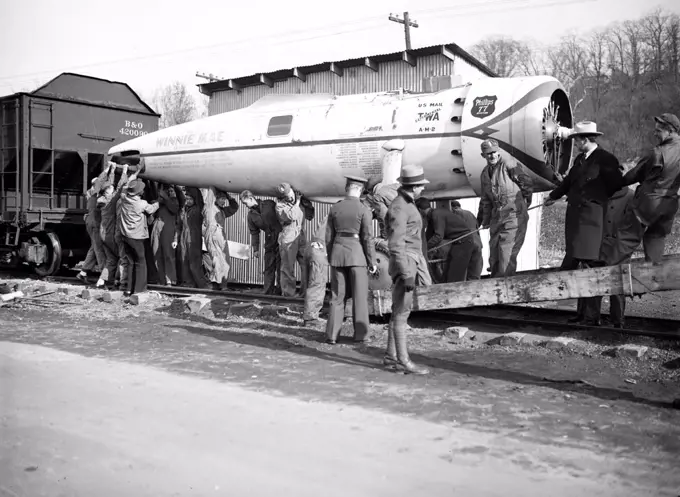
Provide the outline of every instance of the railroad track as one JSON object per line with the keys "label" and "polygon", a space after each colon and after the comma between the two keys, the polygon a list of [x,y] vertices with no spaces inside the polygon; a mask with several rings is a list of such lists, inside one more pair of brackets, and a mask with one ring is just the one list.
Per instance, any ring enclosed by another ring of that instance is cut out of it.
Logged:
{"label": "railroad track", "polygon": [[[593,326],[568,323],[568,319],[574,316],[574,311],[519,304],[515,305],[498,305],[479,308],[469,308],[450,310],[420,312],[414,314],[439,323],[459,324],[479,322],[516,329],[529,326],[551,330],[608,332],[675,340],[680,340],[680,320],[627,316],[625,328],[621,329],[608,326]],[[171,287],[159,285],[149,285],[148,289],[167,295],[181,297],[200,295],[225,298],[236,301],[258,301],[275,305],[304,304],[304,298],[267,295],[257,292],[258,287],[240,284],[230,284],[234,290],[224,291],[183,287]],[[42,279],[49,282],[88,286],[74,277],[55,276]]]}

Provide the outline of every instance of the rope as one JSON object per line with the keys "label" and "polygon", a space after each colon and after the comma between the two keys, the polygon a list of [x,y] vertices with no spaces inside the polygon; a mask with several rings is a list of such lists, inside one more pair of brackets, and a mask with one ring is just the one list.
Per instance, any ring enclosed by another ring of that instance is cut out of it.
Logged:
{"label": "rope", "polygon": [[[454,243],[486,228],[482,227],[476,229],[456,238],[456,239],[448,241],[435,247],[428,249],[428,253],[441,248],[450,244]],[[530,208],[526,211],[528,212],[539,207],[541,207],[545,204],[538,204]]]}

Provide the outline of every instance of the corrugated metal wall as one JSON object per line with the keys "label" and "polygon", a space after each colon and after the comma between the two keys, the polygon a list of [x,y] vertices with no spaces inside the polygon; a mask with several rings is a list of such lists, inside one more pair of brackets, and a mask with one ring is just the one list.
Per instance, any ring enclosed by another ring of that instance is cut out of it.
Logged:
{"label": "corrugated metal wall", "polygon": [[[394,61],[381,63],[377,72],[365,66],[346,68],[342,77],[330,72],[308,74],[305,82],[295,78],[275,82],[273,88],[263,85],[246,87],[239,91],[232,90],[216,92],[211,96],[209,104],[209,114],[213,115],[234,110],[248,106],[264,96],[272,94],[325,93],[340,95],[366,93],[395,90],[401,87],[413,91],[423,91],[423,79],[434,76],[460,75],[464,82],[489,77],[459,57],[454,61],[442,55],[437,54],[418,58],[415,68],[402,61]],[[252,284],[263,284],[262,259],[245,261],[231,258],[232,268],[230,274],[230,280],[241,283]],[[242,203],[238,212],[228,220],[227,224],[229,240],[250,245],[250,236],[247,226],[247,209]],[[304,225],[307,241],[311,239],[319,224],[329,212],[331,205],[314,203],[316,210],[314,221],[304,221]],[[374,223],[374,233],[378,233],[377,223]],[[296,274],[299,280],[300,275],[298,267]]]}
{"label": "corrugated metal wall", "polygon": [[305,82],[295,78],[275,82],[273,88],[266,85],[248,86],[239,91],[230,90],[216,92],[209,98],[209,114],[213,115],[234,110],[248,106],[267,95],[274,94],[329,93],[336,95],[344,95],[396,90],[401,87],[413,91],[422,91],[424,77],[460,74],[465,82],[487,76],[462,59],[456,58],[455,62],[444,56],[437,54],[418,58],[415,68],[402,61],[392,61],[379,64],[377,72],[365,66],[346,68],[342,77],[330,72],[312,73],[307,75]]}

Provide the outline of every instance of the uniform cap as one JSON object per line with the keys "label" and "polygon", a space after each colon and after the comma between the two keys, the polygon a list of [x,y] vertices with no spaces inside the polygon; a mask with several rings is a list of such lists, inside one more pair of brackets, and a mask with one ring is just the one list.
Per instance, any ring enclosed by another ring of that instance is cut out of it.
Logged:
{"label": "uniform cap", "polygon": [[499,146],[497,141],[493,139],[488,139],[484,141],[483,141],[481,145],[481,149],[482,153],[486,153],[497,152],[499,151]]}
{"label": "uniform cap", "polygon": [[363,186],[363,185],[367,183],[368,179],[361,176],[347,175],[343,176],[347,179],[347,183],[355,183]]}
{"label": "uniform cap", "polygon": [[279,184],[276,189],[277,193],[281,196],[289,195],[292,191],[292,186],[288,183],[284,182],[284,183]]}
{"label": "uniform cap", "polygon": [[246,199],[250,198],[254,198],[254,196],[250,190],[245,190],[240,193],[239,197],[241,201],[241,202],[245,202]]}
{"label": "uniform cap", "polygon": [[429,180],[425,179],[424,175],[424,171],[422,167],[417,165],[404,165],[401,169],[401,175],[397,180],[404,186],[416,186],[428,184]]}
{"label": "uniform cap", "polygon": [[666,124],[674,128],[675,132],[680,132],[680,121],[676,115],[669,113],[665,113],[660,116],[654,117],[654,120],[659,123]]}

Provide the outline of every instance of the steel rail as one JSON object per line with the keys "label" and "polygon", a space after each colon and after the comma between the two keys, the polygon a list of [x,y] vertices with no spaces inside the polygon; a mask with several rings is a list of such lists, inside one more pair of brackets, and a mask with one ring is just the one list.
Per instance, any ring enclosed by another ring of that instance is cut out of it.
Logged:
{"label": "steel rail", "polygon": [[[468,322],[481,322],[513,328],[531,326],[546,329],[572,331],[608,332],[629,335],[634,335],[676,340],[680,340],[680,320],[630,316],[626,316],[626,326],[622,328],[571,323],[566,320],[575,316],[574,311],[561,309],[547,308],[523,304],[501,304],[491,306],[457,309],[414,312],[413,316],[427,316],[428,319],[438,323],[461,324]],[[148,285],[148,289],[166,295],[181,297],[204,295],[208,297],[218,297],[235,301],[256,301],[276,305],[284,305],[288,304],[303,305],[305,299],[297,297],[289,297],[244,291],[246,289],[256,289],[260,286],[231,283],[231,288],[239,288],[243,290],[217,290],[175,286]],[[48,282],[60,282],[84,286],[91,286],[74,277],[52,276],[41,279]],[[324,301],[324,307],[328,308],[328,301]]]}

